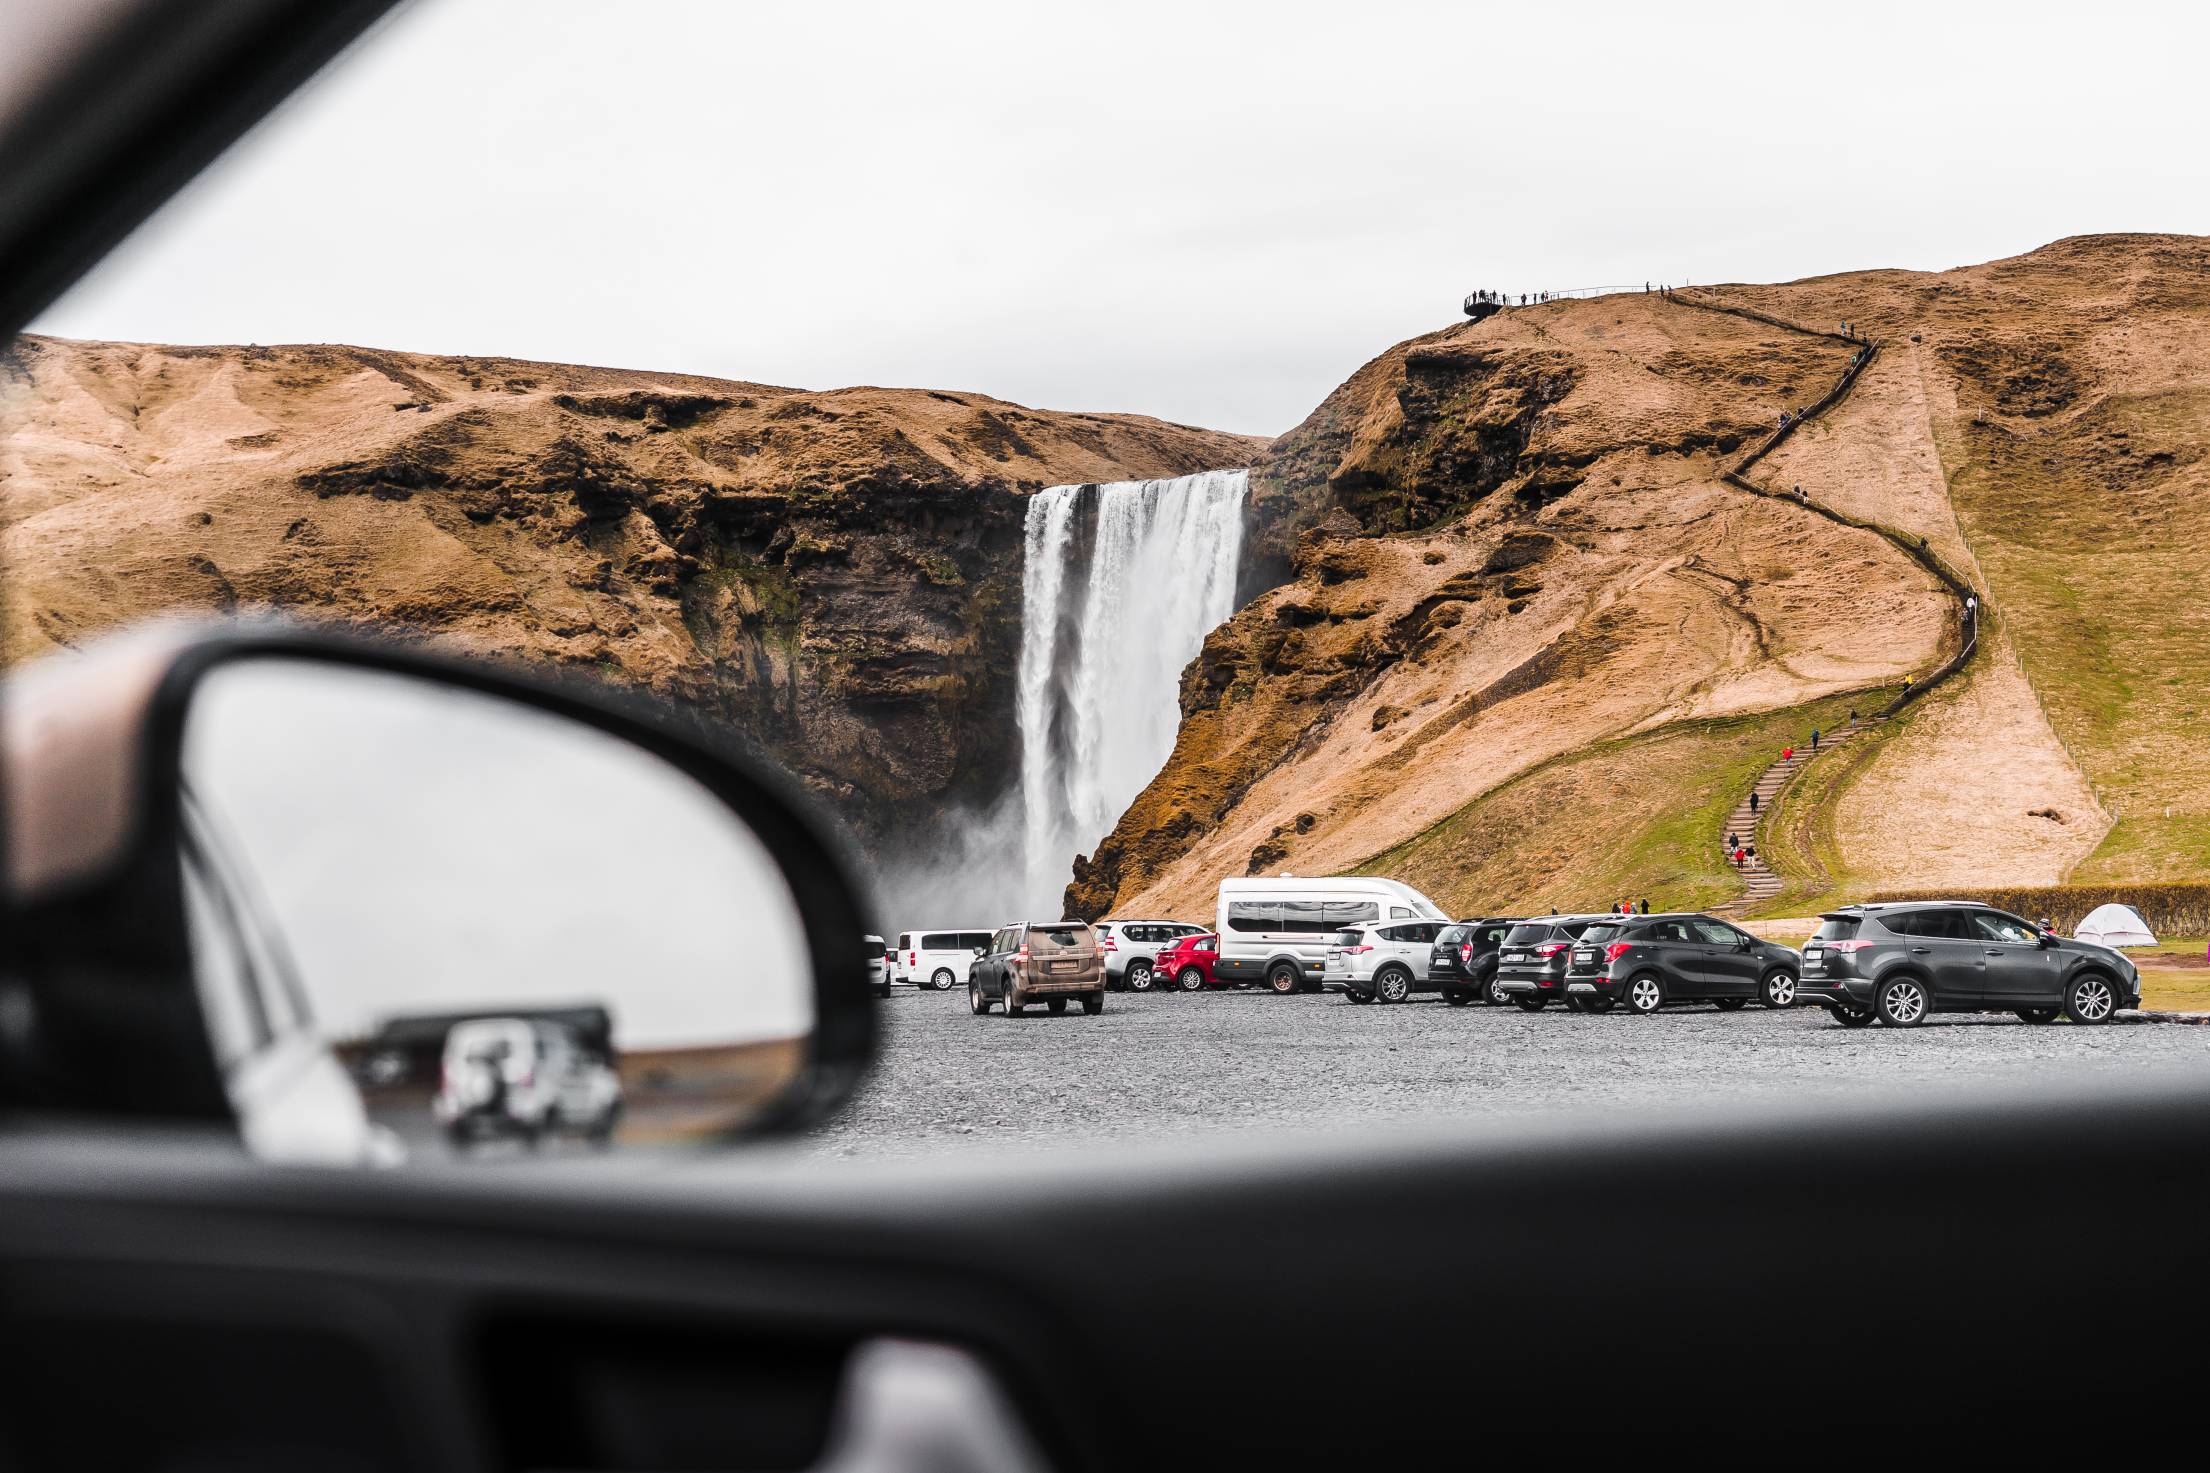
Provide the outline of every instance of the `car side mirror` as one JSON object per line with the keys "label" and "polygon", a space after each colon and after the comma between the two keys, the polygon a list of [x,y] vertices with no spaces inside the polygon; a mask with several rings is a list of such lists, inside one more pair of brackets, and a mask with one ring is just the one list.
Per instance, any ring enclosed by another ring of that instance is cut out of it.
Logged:
{"label": "car side mirror", "polygon": [[[285,1159],[388,1160],[397,1155],[499,1155],[706,1140],[803,1126],[841,1103],[862,1073],[875,1037],[868,963],[850,941],[870,929],[844,859],[793,791],[654,707],[477,663],[265,625],[164,627],[40,662],[11,678],[0,715],[11,964],[0,972],[0,1077],[33,1104],[233,1123],[256,1154]],[[581,1085],[554,1092],[532,1061],[564,1057]]]}

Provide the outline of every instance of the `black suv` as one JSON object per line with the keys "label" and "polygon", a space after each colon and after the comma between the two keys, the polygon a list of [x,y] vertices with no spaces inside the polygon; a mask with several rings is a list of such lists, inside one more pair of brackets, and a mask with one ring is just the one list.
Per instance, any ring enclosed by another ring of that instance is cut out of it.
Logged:
{"label": "black suv", "polygon": [[1438,934],[1429,959],[1428,978],[1450,1005],[1464,1005],[1479,998],[1495,1006],[1507,1000],[1493,990],[1502,939],[1519,922],[1513,918],[1489,918],[1463,921],[1447,926]]}
{"label": "black suv", "polygon": [[1568,950],[1591,926],[1620,917],[1586,914],[1529,918],[1516,924],[1502,939],[1490,988],[1491,993],[1528,1011],[1539,1011],[1553,999],[1564,998],[1564,975]]}
{"label": "black suv", "polygon": [[2118,1009],[2140,1007],[2140,973],[2127,959],[2113,950],[2046,932],[2017,916],[1975,902],[1919,902],[1849,906],[1824,915],[1818,933],[1805,944],[1798,1002],[1827,1007],[1840,1023],[1862,1027],[1876,1017],[1888,1026],[1914,1027],[1932,1012],[2012,1012],[2029,1023],[2052,1023],[2060,1012],[2079,1023],[2106,1023]]}
{"label": "black suv", "polygon": [[1791,947],[1760,940],[1723,921],[1698,913],[1608,917],[1587,929],[1572,948],[1564,982],[1567,998],[1584,1011],[1602,1013],[1624,1000],[1630,1011],[1647,1015],[1672,1002],[1709,1001],[1730,1012],[1755,999],[1772,1008],[1786,1008],[1795,1000],[1801,959]]}

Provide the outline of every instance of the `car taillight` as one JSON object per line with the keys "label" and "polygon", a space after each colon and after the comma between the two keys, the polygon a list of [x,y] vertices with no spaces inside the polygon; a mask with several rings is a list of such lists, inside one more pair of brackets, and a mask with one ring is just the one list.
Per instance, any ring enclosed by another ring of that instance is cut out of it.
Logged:
{"label": "car taillight", "polygon": [[1570,943],[1564,942],[1551,942],[1536,947],[1535,954],[1540,957],[1552,957],[1568,949]]}
{"label": "car taillight", "polygon": [[1349,955],[1362,954],[1370,951],[1374,948],[1369,944],[1362,944],[1342,948],[1344,954]]}
{"label": "car taillight", "polygon": [[1099,943],[1099,950],[1106,952],[1117,951],[1117,943],[1109,931],[1101,937]]}
{"label": "car taillight", "polygon": [[917,952],[909,952],[909,965],[917,968],[918,962]]}
{"label": "car taillight", "polygon": [[1827,950],[1842,952],[1854,952],[1871,947],[1874,943],[1868,940],[1840,940],[1823,943]]}
{"label": "car taillight", "polygon": [[1015,952],[1013,959],[1025,963],[1030,959],[1030,948],[1025,942]]}
{"label": "car taillight", "polygon": [[1460,948],[1461,961],[1470,963],[1473,949],[1471,943],[1463,943]]}
{"label": "car taillight", "polygon": [[1620,942],[1613,942],[1605,946],[1605,958],[1607,963],[1615,961],[1622,955],[1632,949],[1632,943]]}

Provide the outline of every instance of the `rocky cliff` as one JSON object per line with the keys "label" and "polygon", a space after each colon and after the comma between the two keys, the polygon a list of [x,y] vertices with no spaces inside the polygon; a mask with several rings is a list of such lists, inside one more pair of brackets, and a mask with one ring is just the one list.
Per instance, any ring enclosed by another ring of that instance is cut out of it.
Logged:
{"label": "rocky cliff", "polygon": [[6,658],[14,662],[160,611],[258,606],[451,641],[495,656],[601,674],[682,698],[801,774],[883,850],[912,843],[946,807],[987,799],[1013,767],[1010,656],[1017,643],[1024,496],[1045,484],[1166,475],[1248,462],[1258,442],[1140,417],[1035,411],[977,394],[865,388],[818,392],[666,374],[339,347],[170,347],[21,338],[0,363],[7,426],[0,448],[0,557],[6,561]]}

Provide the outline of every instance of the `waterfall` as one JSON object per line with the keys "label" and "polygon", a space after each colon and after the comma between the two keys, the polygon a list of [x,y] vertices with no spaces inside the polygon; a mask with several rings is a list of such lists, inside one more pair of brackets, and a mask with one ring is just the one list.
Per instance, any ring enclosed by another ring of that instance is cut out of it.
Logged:
{"label": "waterfall", "polygon": [[1029,919],[1057,917],[1075,854],[1092,850],[1165,763],[1179,730],[1179,677],[1210,631],[1232,614],[1241,547],[1247,472],[1227,469],[1170,479],[1050,487],[1032,497],[1026,512],[1022,639],[1017,676],[1022,822],[1022,898]]}

